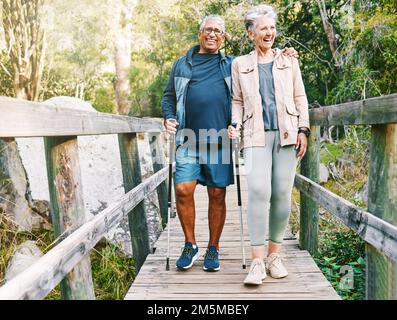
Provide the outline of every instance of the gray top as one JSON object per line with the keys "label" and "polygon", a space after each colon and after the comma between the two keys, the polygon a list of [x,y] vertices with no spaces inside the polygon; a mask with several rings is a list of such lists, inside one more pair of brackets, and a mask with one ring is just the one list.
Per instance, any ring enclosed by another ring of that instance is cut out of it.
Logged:
{"label": "gray top", "polygon": [[278,130],[277,114],[273,76],[272,70],[273,62],[264,64],[258,64],[259,76],[259,83],[260,93],[262,100],[263,114],[264,126],[265,130]]}

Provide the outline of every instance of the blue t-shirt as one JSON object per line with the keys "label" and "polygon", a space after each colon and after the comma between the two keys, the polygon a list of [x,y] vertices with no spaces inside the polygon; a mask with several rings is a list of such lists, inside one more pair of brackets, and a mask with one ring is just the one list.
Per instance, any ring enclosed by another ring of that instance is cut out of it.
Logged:
{"label": "blue t-shirt", "polygon": [[216,136],[199,136],[199,129],[214,129],[218,132],[223,129],[226,129],[228,124],[227,108],[230,108],[229,103],[228,90],[219,65],[219,54],[200,54],[198,53],[193,56],[193,67],[192,78],[189,83],[187,91],[185,108],[186,116],[186,128],[193,130],[196,135],[196,142],[220,143],[222,141]]}
{"label": "blue t-shirt", "polygon": [[258,64],[259,76],[260,92],[262,100],[263,114],[264,126],[265,130],[278,130],[276,102],[275,99],[275,92],[273,76],[272,70],[273,62],[263,64]]}

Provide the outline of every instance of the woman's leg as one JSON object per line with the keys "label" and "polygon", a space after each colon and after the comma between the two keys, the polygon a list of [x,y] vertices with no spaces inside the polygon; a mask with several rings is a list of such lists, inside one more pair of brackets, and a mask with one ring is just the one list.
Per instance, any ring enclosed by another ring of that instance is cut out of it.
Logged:
{"label": "woman's leg", "polygon": [[245,167],[247,177],[248,193],[248,227],[250,239],[252,261],[249,272],[244,281],[245,284],[257,285],[262,283],[262,281],[266,276],[266,270],[263,262],[265,257],[265,233],[268,220],[268,214],[270,205],[271,187],[271,177],[272,157],[271,153],[272,145],[272,140],[266,141],[266,147],[256,147],[244,149]]}
{"label": "woman's leg", "polygon": [[265,233],[268,220],[268,215],[270,206],[271,188],[271,166],[272,168],[271,148],[257,147],[253,147],[244,149],[244,161],[246,173],[248,190],[248,213],[247,217],[248,221],[248,226],[250,241],[252,248],[252,259],[260,258],[264,255]]}
{"label": "woman's leg", "polygon": [[[269,240],[273,243],[269,244],[270,253],[275,252],[279,249],[277,245],[281,245],[288,222],[291,209],[291,203],[292,191],[296,170],[297,160],[296,151],[294,145],[289,145],[291,146],[280,147],[275,146],[273,153],[273,163],[272,172],[270,209],[269,224]],[[276,141],[279,146],[279,137],[277,133]]]}
{"label": "woman's leg", "polygon": [[276,278],[285,277],[288,273],[282,264],[279,254],[284,235],[288,224],[291,207],[291,200],[293,184],[296,171],[297,159],[295,145],[281,147],[279,137],[279,132],[275,138],[276,143],[273,152],[272,180],[271,184],[272,192],[270,203],[269,226],[269,235],[268,264],[272,276]]}

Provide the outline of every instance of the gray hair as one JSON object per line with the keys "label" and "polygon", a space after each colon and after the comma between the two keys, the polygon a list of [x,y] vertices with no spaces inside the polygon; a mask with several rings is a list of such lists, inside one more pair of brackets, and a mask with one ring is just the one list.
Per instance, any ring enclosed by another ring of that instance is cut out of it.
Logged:
{"label": "gray hair", "polygon": [[225,33],[225,24],[224,20],[221,16],[217,15],[208,15],[201,20],[200,25],[200,31],[204,31],[203,30],[207,22],[213,20],[211,21],[215,21],[220,25],[221,29],[222,32]]}
{"label": "gray hair", "polygon": [[255,29],[255,20],[260,17],[265,16],[269,17],[277,21],[277,14],[273,8],[274,7],[272,7],[268,5],[259,5],[250,9],[245,16],[245,21],[244,21],[246,29],[252,31],[256,30]]}

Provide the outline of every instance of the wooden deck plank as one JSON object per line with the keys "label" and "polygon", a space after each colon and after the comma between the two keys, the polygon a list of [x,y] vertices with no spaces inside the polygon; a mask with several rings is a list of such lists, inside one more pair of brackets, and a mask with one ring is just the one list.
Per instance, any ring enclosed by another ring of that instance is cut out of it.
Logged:
{"label": "wooden deck plank", "polygon": [[[324,276],[308,252],[299,248],[299,244],[294,235],[287,229],[283,245],[282,256],[290,275],[283,279],[273,279],[269,275],[261,286],[246,286],[242,283],[248,271],[242,268],[240,241],[240,232],[239,209],[237,205],[236,189],[234,185],[227,189],[227,217],[220,244],[221,271],[212,273],[202,271],[202,265],[208,238],[208,230],[207,209],[208,203],[206,189],[198,186],[195,196],[196,204],[196,234],[200,257],[189,270],[181,271],[175,267],[175,262],[181,252],[184,241],[182,229],[177,218],[171,219],[170,230],[170,258],[171,270],[165,271],[165,265],[167,250],[167,232],[162,233],[155,245],[155,253],[149,255],[126,296],[125,300],[207,300],[233,300],[280,299],[284,300],[299,299],[341,299]],[[249,239],[246,221],[246,211],[247,195],[245,179],[242,179],[243,212],[244,216],[244,243],[246,250],[247,268],[250,264]]]}

